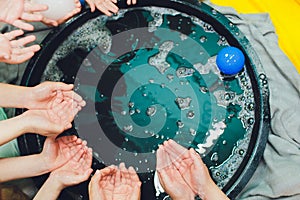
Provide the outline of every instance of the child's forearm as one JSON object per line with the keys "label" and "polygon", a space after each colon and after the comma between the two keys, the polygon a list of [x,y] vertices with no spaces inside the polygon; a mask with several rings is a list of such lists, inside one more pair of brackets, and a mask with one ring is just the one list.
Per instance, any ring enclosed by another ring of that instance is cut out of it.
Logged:
{"label": "child's forearm", "polygon": [[51,173],[50,175],[46,181],[42,186],[36,195],[33,200],[56,200],[60,194],[60,192],[64,189],[63,185],[60,184],[55,178],[51,176]]}
{"label": "child's forearm", "polygon": [[5,120],[0,121],[0,128],[1,132],[0,137],[0,145],[2,145],[16,138],[25,133],[26,133],[27,129],[27,125],[25,121],[23,119],[23,115],[21,115],[16,117],[15,117]]}
{"label": "child's forearm", "polygon": [[26,87],[14,85],[2,83],[0,83],[0,107],[4,107],[21,108],[26,108],[27,99],[29,92],[30,88],[28,87]]}
{"label": "child's forearm", "polygon": [[40,154],[34,154],[34,155],[15,157],[8,158],[4,158],[0,159],[0,182],[4,182],[8,181],[13,180],[24,178],[32,177],[44,174],[49,172],[49,170],[45,164],[45,162],[41,156]]}

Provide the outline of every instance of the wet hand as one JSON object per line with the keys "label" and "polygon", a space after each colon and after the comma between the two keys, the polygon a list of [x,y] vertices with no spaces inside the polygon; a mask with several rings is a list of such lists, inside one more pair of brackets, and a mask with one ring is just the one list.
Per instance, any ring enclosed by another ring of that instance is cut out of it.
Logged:
{"label": "wet hand", "polygon": [[173,140],[169,140],[163,143],[166,150],[170,156],[173,163],[176,168],[184,180],[189,186],[195,194],[198,194],[200,198],[205,199],[210,199],[212,196],[215,199],[227,199],[226,195],[219,189],[210,176],[209,172],[206,166],[203,162],[199,154],[193,149],[188,150],[174,141]]}
{"label": "wet hand", "polygon": [[0,21],[11,24],[21,29],[28,30],[32,30],[35,28],[30,24],[25,21],[41,21],[43,17],[39,14],[34,12],[38,12],[47,10],[47,6],[45,5],[38,4],[34,4],[28,1],[20,0],[2,0],[0,3]]}
{"label": "wet hand", "polygon": [[53,107],[45,110],[29,110],[23,113],[22,116],[24,120],[24,126],[25,132],[36,133],[45,136],[55,136],[72,127],[71,123],[79,110],[73,107],[73,102],[67,101],[61,102],[54,102]]}
{"label": "wet hand", "polygon": [[26,45],[32,42],[36,39],[34,35],[27,36],[19,39],[15,39],[15,38],[24,34],[25,33],[21,30],[16,30],[4,34],[0,34],[0,62],[4,62],[10,64],[19,64],[24,62],[30,59],[34,54],[36,52],[40,50],[40,46],[38,45],[33,45],[26,47]]}
{"label": "wet hand", "polygon": [[114,177],[117,170],[117,166],[112,165],[100,170],[97,170],[96,172],[93,176],[89,184],[89,198],[92,200],[99,200],[97,199],[106,200],[111,200],[113,199],[113,195],[115,179]]}
{"label": "wet hand", "polygon": [[172,162],[172,160],[167,152],[163,146],[160,146],[158,150],[157,151],[157,167],[158,177],[161,184],[166,193],[168,193],[173,200],[180,200],[184,199],[189,200],[193,200],[195,196],[195,194],[183,178]]}
{"label": "wet hand", "polygon": [[113,196],[113,200],[119,200],[117,199],[128,200],[139,200],[140,198],[140,189],[141,183],[136,172],[135,171],[132,167],[126,168],[124,163],[119,164],[119,168],[115,174],[115,180]]}
{"label": "wet hand", "polygon": [[127,5],[135,5],[137,2],[137,0],[127,0],[126,3],[127,1]]}
{"label": "wet hand", "polygon": [[116,14],[118,12],[119,8],[116,6],[117,0],[86,0],[86,1],[89,5],[92,13],[93,12],[94,12],[96,8],[103,13],[108,16],[112,16],[112,14]]}
{"label": "wet hand", "polygon": [[43,150],[40,154],[45,164],[47,170],[48,168],[48,171],[52,171],[60,167],[70,160],[73,157],[78,154],[83,154],[83,150],[86,146],[86,142],[81,140],[80,138],[76,138],[78,137],[74,135],[72,136],[63,136],[56,139],[54,138],[56,137],[47,137],[43,146]]}
{"label": "wet hand", "polygon": [[92,149],[88,148],[85,145],[84,148],[71,157],[65,164],[51,172],[50,177],[53,177],[58,183],[60,185],[64,188],[70,186],[78,184],[88,179],[92,171],[91,164],[92,166]]}
{"label": "wet hand", "polygon": [[67,84],[60,82],[51,82],[47,81],[29,89],[27,103],[27,108],[30,109],[52,109],[54,105],[56,105],[64,101],[71,101],[73,105],[73,109],[81,110],[82,107],[86,104],[82,97],[76,93],[72,90],[74,86],[71,84]]}

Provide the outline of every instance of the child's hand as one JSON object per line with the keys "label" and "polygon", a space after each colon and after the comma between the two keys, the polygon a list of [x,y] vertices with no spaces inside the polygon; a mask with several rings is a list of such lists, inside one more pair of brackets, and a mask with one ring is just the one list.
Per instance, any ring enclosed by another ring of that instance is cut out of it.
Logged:
{"label": "child's hand", "polygon": [[119,8],[115,5],[117,2],[117,0],[86,0],[86,1],[89,5],[91,9],[91,12],[94,12],[96,8],[103,13],[108,16],[111,16],[114,12],[114,14],[118,12]]}
{"label": "child's hand", "polygon": [[25,61],[30,59],[34,54],[36,52],[40,50],[40,46],[38,45],[34,45],[26,47],[24,46],[29,43],[33,42],[36,38],[32,35],[24,37],[19,39],[15,39],[15,38],[24,34],[25,33],[21,30],[16,30],[2,34],[0,34],[0,62],[4,62],[10,64],[19,64],[25,62]]}

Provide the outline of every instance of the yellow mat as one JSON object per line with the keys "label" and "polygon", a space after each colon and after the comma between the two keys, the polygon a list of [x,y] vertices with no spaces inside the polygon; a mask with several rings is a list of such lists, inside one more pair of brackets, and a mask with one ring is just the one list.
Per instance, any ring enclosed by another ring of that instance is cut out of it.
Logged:
{"label": "yellow mat", "polygon": [[269,13],[272,21],[274,25],[278,36],[279,42],[280,47],[290,59],[293,63],[300,74],[300,0],[244,0],[211,0],[211,2],[217,5],[224,6],[229,6],[234,8],[240,13]]}

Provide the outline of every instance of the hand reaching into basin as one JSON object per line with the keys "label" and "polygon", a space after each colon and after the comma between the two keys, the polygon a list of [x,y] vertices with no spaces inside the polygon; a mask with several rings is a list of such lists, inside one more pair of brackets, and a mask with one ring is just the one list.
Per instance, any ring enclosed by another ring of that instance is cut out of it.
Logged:
{"label": "hand reaching into basin", "polygon": [[119,164],[119,170],[116,171],[115,176],[115,180],[113,198],[115,200],[121,199],[126,200],[139,200],[140,198],[140,189],[141,183],[135,171],[132,167],[126,168],[124,163]]}
{"label": "hand reaching into basin", "polygon": [[0,106],[5,107],[27,108],[30,109],[18,116],[0,122],[0,127],[3,132],[0,138],[0,145],[5,143],[25,133],[35,133],[47,136],[55,136],[67,129],[71,128],[71,123],[76,115],[85,104],[81,97],[73,91],[72,92],[73,85],[69,85],[64,83],[54,82],[45,82],[33,87],[26,87],[0,83],[0,94],[3,98],[0,99]]}
{"label": "hand reaching into basin", "polygon": [[0,62],[4,62],[10,64],[19,64],[25,62],[25,61],[30,59],[34,54],[36,52],[40,50],[40,46],[38,45],[33,45],[26,47],[24,46],[32,42],[36,39],[34,35],[27,36],[20,39],[15,39],[15,38],[24,34],[25,33],[21,30],[16,30],[14,31],[9,32],[2,34],[0,34]]}
{"label": "hand reaching into basin", "polygon": [[26,108],[32,110],[43,110],[52,109],[54,105],[57,105],[57,103],[65,102],[71,102],[74,109],[81,110],[81,108],[85,106],[86,102],[82,98],[80,95],[73,91],[73,84],[66,84],[62,82],[53,82],[47,81],[37,85],[33,87],[27,87],[8,84],[0,83],[0,95],[4,97],[0,99],[0,106],[3,107]]}
{"label": "hand reaching into basin", "polygon": [[170,195],[170,197],[174,200],[183,200],[181,199],[189,200],[193,200],[195,196],[195,194],[189,186],[176,168],[174,164],[172,162],[171,158],[163,146],[160,146],[158,150],[157,151],[157,166],[156,168],[158,173],[158,177],[161,184],[166,193]]}
{"label": "hand reaching into basin", "polygon": [[73,108],[74,109],[81,110],[81,108],[85,106],[86,102],[82,99],[82,97],[72,90],[74,86],[73,84],[67,84],[60,82],[51,82],[47,81],[40,84],[34,87],[28,87],[27,95],[28,97],[25,107],[29,109],[47,109],[52,108],[56,101],[57,102],[61,102],[68,101],[72,102]]}
{"label": "hand reaching into basin", "polygon": [[47,10],[47,6],[45,5],[38,4],[34,4],[28,1],[20,0],[1,0],[0,3],[0,21],[13,25],[21,29],[28,30],[33,30],[34,28],[32,25],[24,21],[41,21],[43,18],[41,14],[35,13],[36,12],[44,11]]}
{"label": "hand reaching into basin", "polygon": [[198,153],[193,149],[188,150],[174,141],[173,140],[169,140],[163,143],[166,150],[171,158],[172,162],[180,174],[181,176],[193,191],[196,194],[202,199],[211,199],[228,200],[228,198],[219,188],[214,182],[211,178],[208,170],[206,166],[203,162]]}
{"label": "hand reaching into basin", "polygon": [[79,110],[73,107],[73,102],[69,101],[65,101],[61,102],[53,102],[52,107],[44,110],[42,109],[36,109],[29,110],[17,117],[21,117],[24,124],[23,130],[26,130],[26,132],[39,134],[45,136],[55,136],[72,127],[71,123]]}
{"label": "hand reaching into basin", "polygon": [[118,199],[127,200],[140,200],[140,189],[141,183],[135,171],[132,167],[126,168],[124,163],[119,164],[119,169],[115,166],[110,166],[96,172],[90,182],[89,187],[89,196],[91,200],[101,199],[102,200],[120,200]]}
{"label": "hand reaching into basin", "polygon": [[[117,13],[119,9],[116,4],[117,4],[117,0],[86,0],[86,1],[89,5],[91,9],[91,12],[94,12],[96,8],[103,13],[108,16],[112,16],[112,14],[116,14]],[[137,0],[126,0],[128,6],[129,5],[133,5],[137,3]]]}
{"label": "hand reaching into basin", "polygon": [[84,148],[74,155],[69,159],[60,167],[52,171],[46,181],[38,192],[34,198],[34,200],[43,199],[51,199],[56,200],[63,189],[69,186],[75,185],[80,183],[88,179],[92,171],[91,164],[92,166],[92,150],[84,145]]}
{"label": "hand reaching into basin", "polygon": [[[17,179],[31,177],[36,176],[47,173],[62,166],[66,163],[73,157],[78,154],[80,154],[84,151],[86,144],[80,139],[75,136],[65,136],[58,138],[50,137],[46,138],[43,148],[42,152],[38,154],[34,154],[26,156],[13,157],[9,158],[4,158],[0,159],[0,166],[2,170],[0,172],[0,182],[4,182]],[[20,171],[20,165],[23,168]]]}
{"label": "hand reaching into basin", "polygon": [[117,170],[117,167],[112,165],[100,170],[97,170],[95,174],[93,176],[89,184],[89,199],[94,200],[100,200],[98,199],[105,200],[111,200],[113,199],[114,181],[114,176]]}
{"label": "hand reaching into basin", "polygon": [[72,136],[66,136],[58,137],[56,140],[55,137],[47,137],[44,143],[42,152],[40,154],[43,159],[44,163],[43,165],[47,170],[49,172],[53,171],[60,167],[64,165],[71,159],[75,156],[79,155],[83,155],[87,150],[87,142],[82,140],[73,134]]}
{"label": "hand reaching into basin", "polygon": [[92,13],[93,12],[97,9],[96,8],[103,13],[108,16],[112,16],[110,15],[117,13],[119,9],[116,4],[117,2],[117,0],[86,0],[86,1],[89,5]]}

